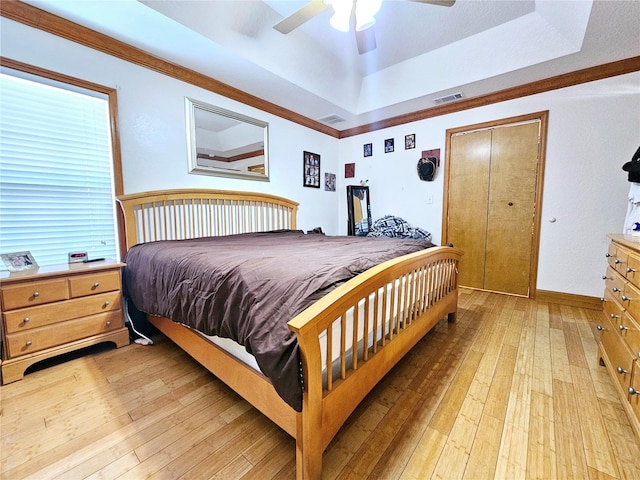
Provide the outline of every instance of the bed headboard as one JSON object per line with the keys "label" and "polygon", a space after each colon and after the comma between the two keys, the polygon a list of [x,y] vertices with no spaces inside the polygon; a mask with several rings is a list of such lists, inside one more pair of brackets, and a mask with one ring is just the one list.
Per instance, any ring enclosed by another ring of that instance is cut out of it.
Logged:
{"label": "bed headboard", "polygon": [[161,240],[172,240],[265,231],[281,229],[295,229],[298,203],[285,198],[263,193],[202,189],[172,189],[129,194],[116,197],[124,213],[127,248],[139,243]]}

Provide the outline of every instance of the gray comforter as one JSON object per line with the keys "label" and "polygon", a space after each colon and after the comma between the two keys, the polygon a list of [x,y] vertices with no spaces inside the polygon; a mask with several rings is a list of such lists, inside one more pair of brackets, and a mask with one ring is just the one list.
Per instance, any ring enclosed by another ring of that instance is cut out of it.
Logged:
{"label": "gray comforter", "polygon": [[163,316],[196,329],[206,334],[231,338],[245,347],[255,358],[262,372],[270,379],[279,395],[297,411],[301,411],[302,399],[301,364],[295,334],[286,327],[288,321],[337,285],[386,260],[433,246],[429,241],[357,237],[336,237],[313,234],[306,235],[299,231],[279,231],[174,241],[159,241],[133,246],[127,254],[124,275],[124,292],[138,309],[144,312]]}

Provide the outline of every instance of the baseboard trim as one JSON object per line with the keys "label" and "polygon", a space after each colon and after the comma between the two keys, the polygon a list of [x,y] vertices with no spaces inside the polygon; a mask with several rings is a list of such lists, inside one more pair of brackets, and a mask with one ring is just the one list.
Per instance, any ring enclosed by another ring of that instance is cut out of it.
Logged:
{"label": "baseboard trim", "polygon": [[550,303],[567,305],[570,306],[595,310],[602,310],[602,302],[601,298],[566,293],[542,290],[536,290],[535,300]]}

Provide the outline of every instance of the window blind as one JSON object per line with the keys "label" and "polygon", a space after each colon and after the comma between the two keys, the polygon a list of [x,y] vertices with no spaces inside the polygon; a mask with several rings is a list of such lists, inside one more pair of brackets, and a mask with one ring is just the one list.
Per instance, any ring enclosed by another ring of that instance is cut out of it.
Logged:
{"label": "window blind", "polygon": [[39,265],[66,264],[70,251],[87,251],[90,257],[118,258],[115,214],[108,97],[95,92],[81,92],[74,86],[63,87],[43,79],[46,83],[2,72],[0,78],[0,253],[30,251]]}

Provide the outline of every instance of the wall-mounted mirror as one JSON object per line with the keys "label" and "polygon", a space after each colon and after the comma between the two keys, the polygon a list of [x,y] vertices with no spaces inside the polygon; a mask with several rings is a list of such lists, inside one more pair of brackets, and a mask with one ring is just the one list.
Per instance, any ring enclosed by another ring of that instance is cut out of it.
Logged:
{"label": "wall-mounted mirror", "polygon": [[268,145],[268,123],[186,97],[186,101],[189,168],[190,173],[269,181]]}
{"label": "wall-mounted mirror", "polygon": [[369,187],[365,186],[347,186],[348,229],[347,230],[348,235],[365,236],[370,232],[372,223],[369,191]]}

